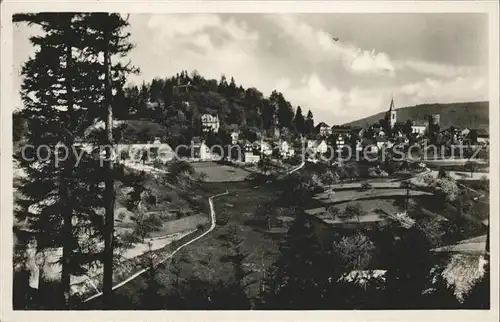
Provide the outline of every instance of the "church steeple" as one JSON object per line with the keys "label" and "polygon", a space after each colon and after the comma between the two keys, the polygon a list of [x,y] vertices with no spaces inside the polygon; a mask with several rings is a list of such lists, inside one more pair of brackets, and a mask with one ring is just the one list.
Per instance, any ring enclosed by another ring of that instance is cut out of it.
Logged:
{"label": "church steeple", "polygon": [[390,127],[393,128],[397,120],[397,113],[395,109],[393,97],[392,96],[389,111],[390,123]]}

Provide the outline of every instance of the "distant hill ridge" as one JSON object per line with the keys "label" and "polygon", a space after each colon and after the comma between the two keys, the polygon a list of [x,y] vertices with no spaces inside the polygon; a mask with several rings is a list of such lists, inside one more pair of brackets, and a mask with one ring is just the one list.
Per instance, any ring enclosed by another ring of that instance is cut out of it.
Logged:
{"label": "distant hill ridge", "polygon": [[[453,125],[458,128],[462,128],[489,129],[489,102],[483,101],[481,102],[467,102],[442,104],[438,103],[430,104],[423,104],[412,106],[404,107],[396,109],[397,113],[397,120],[400,122],[405,122],[409,119],[416,121],[425,121],[427,115],[436,113],[440,114],[440,128],[447,128]],[[385,112],[381,112],[371,116],[343,124],[349,126],[357,126],[364,127],[372,124],[385,117]]]}

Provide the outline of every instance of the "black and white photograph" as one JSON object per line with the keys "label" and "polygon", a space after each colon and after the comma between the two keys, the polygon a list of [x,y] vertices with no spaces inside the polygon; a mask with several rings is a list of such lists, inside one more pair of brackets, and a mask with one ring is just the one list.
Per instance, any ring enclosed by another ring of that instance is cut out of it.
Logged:
{"label": "black and white photograph", "polygon": [[168,1],[152,7],[131,2],[89,6],[32,6],[3,2],[2,42],[2,277],[2,315],[30,311],[93,311],[170,311],[293,311],[289,318],[299,318],[301,312],[336,312],[364,311],[363,321],[372,315],[399,310],[402,320],[411,319],[409,312],[456,312],[458,319],[498,320],[498,30],[498,1],[443,3],[428,1],[403,8],[404,2],[385,3],[386,12],[380,10],[382,2],[369,2],[336,12],[331,3],[324,4],[330,11],[310,10],[307,2],[297,2],[288,13],[285,1],[260,9],[258,2],[198,4],[194,1],[183,10],[170,10]]}

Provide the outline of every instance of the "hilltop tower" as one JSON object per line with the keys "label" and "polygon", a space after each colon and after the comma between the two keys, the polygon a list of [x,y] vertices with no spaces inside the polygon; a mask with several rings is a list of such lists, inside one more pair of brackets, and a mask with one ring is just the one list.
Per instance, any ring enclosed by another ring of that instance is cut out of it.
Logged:
{"label": "hilltop tower", "polygon": [[429,123],[437,126],[440,126],[440,114],[436,113],[435,114],[431,114],[429,118]]}
{"label": "hilltop tower", "polygon": [[392,97],[391,100],[389,111],[388,113],[389,115],[390,128],[392,129],[394,126],[397,120],[397,113],[394,106],[394,101]]}

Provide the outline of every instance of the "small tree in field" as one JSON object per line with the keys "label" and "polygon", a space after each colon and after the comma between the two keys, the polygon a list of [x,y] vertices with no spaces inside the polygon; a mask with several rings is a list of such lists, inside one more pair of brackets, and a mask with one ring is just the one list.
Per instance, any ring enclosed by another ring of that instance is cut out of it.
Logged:
{"label": "small tree in field", "polygon": [[402,188],[406,190],[405,203],[405,212],[408,212],[408,208],[410,196],[411,183],[409,181],[405,180],[406,181],[402,181],[400,185],[401,187]]}
{"label": "small tree in field", "polygon": [[338,182],[339,178],[337,174],[333,172],[329,169],[326,170],[326,171],[321,174],[320,181],[324,184],[328,186],[328,195],[330,198],[331,194],[331,186],[337,182]]}
{"label": "small tree in field", "polygon": [[475,173],[476,168],[476,164],[473,162],[469,161],[465,164],[465,168],[469,171],[470,171],[470,175],[471,179],[473,176],[474,171]]}
{"label": "small tree in field", "polygon": [[363,182],[361,185],[361,190],[365,191],[369,190],[373,188],[371,184],[367,182]]}
{"label": "small tree in field", "polygon": [[272,164],[269,158],[265,157],[262,157],[259,161],[257,165],[260,171],[261,171],[265,174],[268,174],[272,169]]}
{"label": "small tree in field", "polygon": [[256,215],[259,219],[264,220],[268,223],[267,224],[269,231],[272,227],[272,221],[275,220],[276,214],[271,204],[266,204],[262,205],[257,208]]}
{"label": "small tree in field", "polygon": [[343,220],[348,220],[356,218],[358,222],[359,223],[360,223],[360,219],[364,214],[365,216],[365,212],[362,208],[361,204],[357,203],[353,205],[348,205],[345,209],[343,213],[338,214],[339,217]]}
{"label": "small tree in field", "polygon": [[342,263],[342,266],[346,268],[346,272],[358,269],[364,269],[369,263],[375,250],[375,245],[368,237],[358,232],[352,236],[346,236],[339,240],[333,243],[333,249]]}
{"label": "small tree in field", "polygon": [[338,215],[339,217],[340,212],[339,208],[332,206],[330,206],[327,210],[327,212],[330,216],[333,221]]}
{"label": "small tree in field", "polygon": [[446,178],[448,177],[448,173],[442,168],[441,167],[438,173],[438,176],[436,176],[440,179]]}
{"label": "small tree in field", "polygon": [[130,158],[130,155],[128,150],[122,150],[120,153],[120,158],[121,162],[125,162],[126,160]]}

